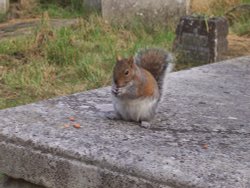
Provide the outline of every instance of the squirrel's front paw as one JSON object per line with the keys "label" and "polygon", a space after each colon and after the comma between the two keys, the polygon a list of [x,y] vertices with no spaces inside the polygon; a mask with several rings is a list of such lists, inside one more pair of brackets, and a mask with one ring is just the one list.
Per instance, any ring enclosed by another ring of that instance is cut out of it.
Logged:
{"label": "squirrel's front paw", "polygon": [[150,122],[146,121],[141,121],[140,124],[140,126],[147,129],[151,128],[151,126]]}

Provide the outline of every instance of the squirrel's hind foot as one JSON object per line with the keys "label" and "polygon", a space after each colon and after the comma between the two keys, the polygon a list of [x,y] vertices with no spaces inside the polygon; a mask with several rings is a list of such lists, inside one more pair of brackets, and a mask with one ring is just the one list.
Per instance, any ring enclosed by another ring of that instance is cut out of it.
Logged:
{"label": "squirrel's hind foot", "polygon": [[114,112],[105,112],[105,116],[107,119],[114,120],[121,120],[121,119],[120,115]]}
{"label": "squirrel's hind foot", "polygon": [[141,121],[140,123],[140,127],[148,129],[152,128],[151,127],[151,123],[147,121]]}

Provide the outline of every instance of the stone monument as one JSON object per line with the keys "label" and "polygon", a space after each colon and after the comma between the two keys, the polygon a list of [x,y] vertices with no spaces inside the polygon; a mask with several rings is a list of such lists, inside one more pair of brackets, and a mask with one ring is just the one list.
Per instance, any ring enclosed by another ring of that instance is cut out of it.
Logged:
{"label": "stone monument", "polygon": [[9,8],[9,0],[0,0],[0,14],[3,14],[7,12]]}
{"label": "stone monument", "polygon": [[228,29],[228,24],[227,19],[223,17],[219,17],[207,18],[203,16],[185,16],[181,18],[176,30],[176,38],[174,44],[174,50],[178,55],[178,59],[182,62],[190,62],[195,63],[193,62],[208,63],[215,62],[221,60],[222,54],[227,51],[228,43],[227,39]]}
{"label": "stone monument", "polygon": [[189,10],[190,0],[125,0],[127,1],[119,0],[102,0],[102,14],[105,19],[112,22],[119,23],[123,23],[128,21],[130,22],[136,19],[142,20],[149,24],[152,23],[158,23],[171,24],[177,21],[182,16],[187,14]]}

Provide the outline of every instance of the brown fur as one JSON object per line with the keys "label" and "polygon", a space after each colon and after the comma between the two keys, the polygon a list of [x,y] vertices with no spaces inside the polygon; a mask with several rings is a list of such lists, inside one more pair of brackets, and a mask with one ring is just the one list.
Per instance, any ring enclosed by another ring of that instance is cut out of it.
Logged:
{"label": "brown fur", "polygon": [[[158,88],[157,83],[155,79],[150,72],[141,67],[140,67],[135,64],[134,65],[133,57],[126,59],[127,58],[123,59],[122,58],[118,56],[117,58],[117,62],[114,68],[113,73],[113,80],[115,84],[118,88],[121,87],[125,86],[126,84],[132,80],[134,80],[134,81],[137,86],[137,90],[136,92],[138,97],[144,97],[153,96],[155,93],[155,89],[157,89]],[[126,71],[130,71],[128,75],[125,74]],[[142,73],[143,77],[141,75]]]}
{"label": "brown fur", "polygon": [[147,70],[154,76],[157,81],[161,75],[165,70],[163,65],[166,63],[165,60],[165,54],[158,50],[150,50],[146,52],[148,53],[143,53],[140,58],[140,66]]}
{"label": "brown fur", "polygon": [[[144,74],[146,79],[145,83],[140,83],[139,88],[137,92],[138,96],[143,97],[153,96],[155,93],[155,88],[157,88],[158,87],[155,79],[152,75],[151,73],[146,70],[142,68],[139,69],[141,69],[143,74]],[[138,79],[139,81],[139,78]]]}
{"label": "brown fur", "polygon": [[[118,55],[116,64],[113,70],[113,77],[114,83],[115,83],[117,87],[122,87],[124,86],[130,81],[134,78],[134,66],[135,66],[133,62],[133,58],[125,59],[120,58]],[[127,75],[125,75],[125,71],[129,70],[129,74]]]}

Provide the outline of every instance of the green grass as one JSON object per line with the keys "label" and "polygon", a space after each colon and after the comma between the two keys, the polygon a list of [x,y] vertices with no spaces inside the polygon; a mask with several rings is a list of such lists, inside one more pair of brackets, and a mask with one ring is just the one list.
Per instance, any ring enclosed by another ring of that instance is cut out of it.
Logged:
{"label": "green grass", "polygon": [[128,56],[132,55],[140,48],[154,46],[165,48],[170,48],[174,38],[174,33],[165,28],[156,28],[150,30],[142,24],[138,23],[130,27],[126,26],[113,26],[105,22],[97,14],[93,14],[86,19],[79,19],[78,23],[73,27],[63,27],[57,30],[53,29],[47,24],[45,19],[35,30],[32,35],[19,37],[11,40],[2,40],[0,44],[0,109],[28,103],[57,96],[69,94],[103,86],[110,84],[112,68],[114,64],[116,55]]}
{"label": "green grass", "polygon": [[[243,7],[239,5],[248,4],[250,5],[250,0],[215,0],[205,11],[201,6],[201,10],[197,9],[197,7],[194,13],[198,15],[203,15],[209,17],[220,16],[224,16],[229,19],[230,27],[230,31],[235,34],[240,35],[250,35],[250,8],[245,6]],[[238,7],[235,10],[234,7]]]}
{"label": "green grass", "polygon": [[6,19],[6,14],[0,13],[0,23],[1,23],[5,21],[6,21],[7,17]]}
{"label": "green grass", "polygon": [[0,173],[0,184],[1,186],[1,181],[4,181],[4,176],[5,178],[4,174]]}
{"label": "green grass", "polygon": [[230,30],[234,33],[238,35],[246,35],[250,36],[250,0],[242,0],[242,4],[248,4],[248,6],[241,6],[241,8],[239,7],[233,11],[229,12],[228,12],[227,16],[230,22],[231,26]]}
{"label": "green grass", "polygon": [[35,11],[36,14],[40,14],[45,11],[47,11],[50,17],[53,18],[73,18],[83,16],[84,13],[80,11],[77,11],[73,10],[69,7],[66,8],[66,9],[60,6],[53,4],[48,4],[44,5],[38,6],[36,10]]}
{"label": "green grass", "polygon": [[231,29],[232,32],[237,34],[238,35],[246,35],[250,36],[250,17],[248,18],[246,17],[242,17],[236,21],[232,24]]}
{"label": "green grass", "polygon": [[[71,27],[63,27],[59,29],[54,29],[48,24],[46,16],[42,18],[41,23],[30,36],[22,36],[12,39],[1,40],[0,45],[0,109],[11,107],[57,96],[65,95],[90,89],[101,87],[110,84],[112,68],[114,64],[116,55],[127,56],[133,55],[138,49],[148,47],[155,47],[171,49],[173,41],[175,36],[174,29],[168,29],[161,26],[150,27],[137,20],[128,25],[118,26],[107,23],[96,13],[89,14],[82,6],[78,6],[79,1],[75,0],[71,0],[70,6],[58,5],[56,0],[53,0],[46,4],[41,4],[33,13],[40,14],[47,11],[50,18],[70,18],[81,17],[75,25]],[[243,19],[234,23],[231,28],[231,31],[241,35],[249,30],[249,19]],[[183,67],[195,66],[191,64]],[[183,69],[182,65],[177,69]],[[250,0],[244,0],[248,3]]]}
{"label": "green grass", "polygon": [[70,18],[83,17],[87,17],[91,13],[96,12],[94,13],[98,13],[98,11],[94,10],[91,9],[83,6],[83,1],[75,0],[71,0],[66,2],[68,3],[63,3],[63,1],[45,1],[47,0],[43,1],[41,0],[38,6],[36,6],[36,8],[33,13],[38,15],[42,14],[45,10],[47,12],[50,18]]}

